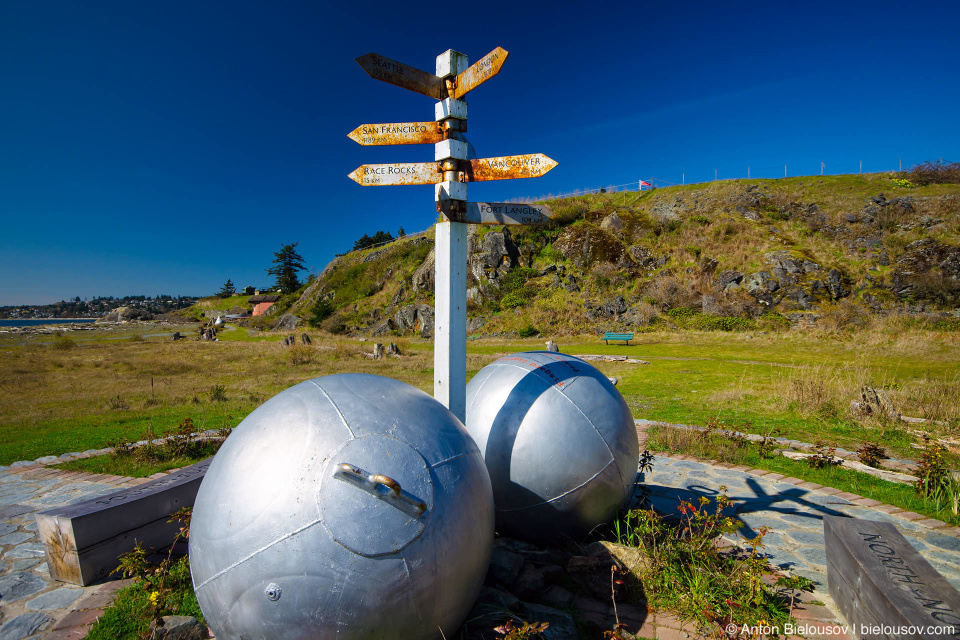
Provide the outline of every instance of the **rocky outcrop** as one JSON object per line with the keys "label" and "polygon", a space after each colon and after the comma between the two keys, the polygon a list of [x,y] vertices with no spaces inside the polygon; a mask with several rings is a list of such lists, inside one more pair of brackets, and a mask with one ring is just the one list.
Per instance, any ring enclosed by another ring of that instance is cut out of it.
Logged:
{"label": "rocky outcrop", "polygon": [[[154,315],[145,310],[124,306],[116,309],[104,315],[102,319],[108,322],[146,321],[154,319]],[[221,311],[220,314],[225,313]]]}
{"label": "rocky outcrop", "polygon": [[602,303],[586,302],[584,305],[585,312],[588,317],[593,320],[605,318],[610,318],[614,320],[619,320],[620,316],[626,313],[628,309],[627,303],[623,296],[618,296]]}
{"label": "rocky outcrop", "polygon": [[423,263],[417,268],[412,277],[412,282],[411,287],[414,292],[423,291],[433,291],[435,283],[435,249],[431,249]]}
{"label": "rocky outcrop", "polygon": [[625,253],[623,245],[619,239],[612,234],[594,225],[584,224],[565,229],[553,245],[565,258],[581,268],[586,268],[597,262],[610,262],[614,264],[620,264],[623,260]]}
{"label": "rocky outcrop", "polygon": [[950,303],[960,300],[960,248],[940,242],[932,238],[924,238],[907,245],[904,252],[897,261],[891,277],[893,290],[900,298],[911,297],[915,299],[934,300]]}
{"label": "rocky outcrop", "polygon": [[481,238],[472,233],[468,246],[468,272],[477,283],[487,280],[497,281],[500,277],[512,268],[520,265],[521,251],[515,242],[509,229],[505,227],[502,231],[490,231]]}
{"label": "rocky outcrop", "polygon": [[293,330],[304,323],[300,317],[287,313],[285,313],[279,317],[275,325],[275,328],[281,330]]}
{"label": "rocky outcrop", "polygon": [[421,305],[412,304],[403,307],[397,311],[393,319],[396,330],[402,333],[410,331],[417,332],[424,338],[432,338],[434,329],[434,309],[432,306],[420,304]]}
{"label": "rocky outcrop", "polygon": [[796,283],[806,274],[816,273],[821,270],[821,266],[803,256],[791,251],[779,251],[765,254],[764,262],[771,266],[771,273],[779,282],[781,287]]}
{"label": "rocky outcrop", "polygon": [[714,283],[716,288],[721,291],[725,290],[732,285],[735,287],[740,285],[744,278],[744,274],[738,271],[732,270],[725,270],[717,274]]}

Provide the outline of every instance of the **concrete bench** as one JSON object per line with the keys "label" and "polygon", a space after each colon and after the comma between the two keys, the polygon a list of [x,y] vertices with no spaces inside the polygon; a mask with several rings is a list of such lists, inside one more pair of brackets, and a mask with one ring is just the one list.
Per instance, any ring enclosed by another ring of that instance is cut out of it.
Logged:
{"label": "concrete bench", "polygon": [[606,332],[603,338],[606,344],[609,344],[609,340],[620,341],[624,341],[627,345],[634,337],[634,333],[626,333]]}
{"label": "concrete bench", "polygon": [[828,587],[830,595],[851,627],[850,633],[854,638],[938,639],[960,639],[960,595],[905,539],[893,524],[832,516],[824,516],[824,529]]}
{"label": "concrete bench", "polygon": [[172,514],[193,504],[201,482],[212,459],[208,459],[138,486],[63,507],[54,508],[36,514],[39,537],[44,546],[50,576],[56,580],[85,586],[114,572],[119,564],[119,556],[134,549],[138,542],[149,548],[163,549],[171,545],[181,525],[167,522]]}

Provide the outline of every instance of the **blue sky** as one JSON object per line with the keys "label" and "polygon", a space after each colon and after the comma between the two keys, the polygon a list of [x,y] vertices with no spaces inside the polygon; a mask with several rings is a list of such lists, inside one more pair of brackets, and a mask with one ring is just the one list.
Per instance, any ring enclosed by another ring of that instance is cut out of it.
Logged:
{"label": "blue sky", "polygon": [[365,233],[426,230],[436,219],[431,186],[361,187],[346,177],[359,164],[433,160],[432,146],[361,147],[345,136],[360,124],[431,120],[434,100],[369,78],[353,59],[371,51],[432,72],[437,55],[452,47],[476,61],[499,45],[511,52],[500,74],[469,94],[469,137],[481,157],[541,152],[560,163],[543,178],[470,184],[470,200],[497,201],[629,183],[649,176],[674,183],[729,178],[770,177],[819,173],[822,161],[830,174],[889,170],[931,159],[960,160],[960,76],[959,2],[671,3],[465,2],[441,4],[205,1],[83,2],[4,0],[0,11],[0,305],[48,303],[78,295],[211,295],[229,278],[238,286],[267,285],[273,252],[292,242],[316,272]]}

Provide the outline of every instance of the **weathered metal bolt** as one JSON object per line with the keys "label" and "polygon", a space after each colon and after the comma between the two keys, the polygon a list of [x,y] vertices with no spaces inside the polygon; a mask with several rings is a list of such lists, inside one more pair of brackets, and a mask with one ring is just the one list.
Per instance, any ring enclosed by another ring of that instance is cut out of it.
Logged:
{"label": "weathered metal bolt", "polygon": [[278,585],[274,583],[270,583],[265,590],[265,594],[268,599],[272,601],[276,601],[280,599],[282,590]]}

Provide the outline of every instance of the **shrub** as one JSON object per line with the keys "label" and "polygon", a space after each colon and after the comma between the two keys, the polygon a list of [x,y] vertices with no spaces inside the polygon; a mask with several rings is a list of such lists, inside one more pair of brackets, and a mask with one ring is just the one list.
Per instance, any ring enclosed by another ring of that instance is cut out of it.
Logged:
{"label": "shrub", "polygon": [[709,225],[710,221],[709,217],[702,215],[698,214],[690,217],[689,220],[692,222],[703,225]]}
{"label": "shrub", "polygon": [[224,385],[215,385],[210,389],[209,394],[210,400],[213,402],[223,402],[227,400],[227,397]]}
{"label": "shrub", "polygon": [[648,554],[649,562],[637,577],[643,582],[643,598],[656,607],[678,612],[681,617],[693,619],[705,628],[714,629],[717,623],[734,619],[743,624],[780,624],[789,620],[794,598],[788,590],[812,590],[812,583],[805,579],[782,579],[772,586],[764,585],[764,577],[772,571],[761,550],[767,527],[758,527],[755,537],[745,538],[745,544],[736,552],[726,551],[717,543],[722,536],[733,536],[745,523],[725,514],[733,504],[724,486],[713,499],[703,495],[693,502],[682,501],[678,508],[680,515],[678,524],[669,524],[654,511],[636,510],[628,512],[615,526],[619,543],[641,548]]}
{"label": "shrub", "polygon": [[541,332],[536,328],[531,325],[528,325],[518,330],[519,337],[524,338],[534,337]]}
{"label": "shrub", "polygon": [[753,329],[755,325],[751,319],[733,316],[718,316],[697,314],[690,318],[689,325],[692,328],[705,331],[743,331]]}
{"label": "shrub", "polygon": [[889,458],[886,453],[885,449],[875,443],[864,443],[857,452],[859,461],[868,466],[875,468],[879,468],[881,461]]}
{"label": "shrub", "polygon": [[291,364],[295,366],[299,366],[312,363],[316,352],[312,347],[305,345],[294,345],[287,350]]}
{"label": "shrub", "polygon": [[841,460],[835,457],[836,448],[827,446],[823,441],[819,441],[814,445],[814,454],[806,459],[807,464],[812,468],[821,469],[842,464]]}
{"label": "shrub", "polygon": [[928,439],[924,452],[919,460],[916,472],[917,480],[915,485],[917,493],[925,497],[935,497],[945,489],[950,479],[950,473],[946,467],[944,459],[945,448],[941,445]]}
{"label": "shrub", "polygon": [[327,318],[334,312],[333,305],[326,299],[321,297],[317,299],[315,303],[311,306],[310,311],[311,316],[308,320],[308,324],[312,327],[316,328]]}
{"label": "shrub", "polygon": [[56,350],[67,350],[71,349],[75,346],[75,342],[69,337],[60,332],[55,334],[51,347]]}
{"label": "shrub", "polygon": [[960,162],[945,163],[941,160],[937,161],[928,161],[917,165],[913,167],[908,171],[901,175],[901,178],[905,178],[918,185],[943,184],[960,184]]}
{"label": "shrub", "polygon": [[697,312],[691,308],[683,307],[675,307],[670,309],[666,312],[669,317],[674,320],[679,320],[693,317]]}

